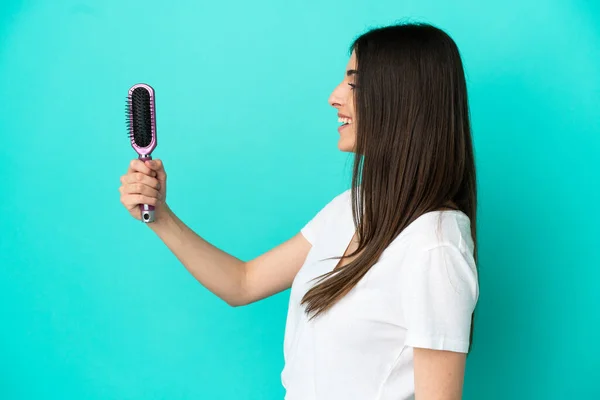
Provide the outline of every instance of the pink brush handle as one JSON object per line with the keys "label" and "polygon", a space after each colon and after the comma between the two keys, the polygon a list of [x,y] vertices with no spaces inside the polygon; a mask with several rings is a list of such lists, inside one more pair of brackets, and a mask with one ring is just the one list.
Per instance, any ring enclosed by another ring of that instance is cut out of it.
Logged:
{"label": "pink brush handle", "polygon": [[[145,223],[150,223],[155,221],[155,207],[151,205],[145,204],[141,204],[139,205],[141,216],[141,220]],[[152,156],[148,154],[143,156],[139,155],[138,159],[145,162],[146,161],[152,160]]]}

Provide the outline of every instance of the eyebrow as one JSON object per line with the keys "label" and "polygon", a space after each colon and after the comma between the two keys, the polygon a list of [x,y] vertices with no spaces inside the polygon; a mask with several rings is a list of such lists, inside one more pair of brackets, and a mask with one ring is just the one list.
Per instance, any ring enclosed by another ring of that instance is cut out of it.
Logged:
{"label": "eyebrow", "polygon": [[357,70],[351,69],[349,70],[347,70],[347,76],[352,76],[357,74],[358,72]]}

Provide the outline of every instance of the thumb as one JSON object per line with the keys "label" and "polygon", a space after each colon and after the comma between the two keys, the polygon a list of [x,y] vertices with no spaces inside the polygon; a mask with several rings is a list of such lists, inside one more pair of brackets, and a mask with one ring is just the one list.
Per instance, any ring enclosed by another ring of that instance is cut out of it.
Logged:
{"label": "thumb", "polygon": [[156,172],[156,178],[163,181],[166,179],[166,173],[164,169],[164,165],[160,159],[156,159],[152,160],[146,161],[146,165],[151,169]]}

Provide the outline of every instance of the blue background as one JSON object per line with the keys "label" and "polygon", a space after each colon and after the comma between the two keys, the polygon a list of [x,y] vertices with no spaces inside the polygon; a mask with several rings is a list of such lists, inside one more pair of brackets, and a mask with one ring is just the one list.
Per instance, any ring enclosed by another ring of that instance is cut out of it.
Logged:
{"label": "blue background", "polygon": [[480,188],[480,266],[481,292],[473,353],[469,356],[464,399],[599,399],[600,331],[600,172],[600,2],[512,0],[499,2],[423,0],[415,1],[177,1],[3,1],[0,5],[0,210],[0,399],[281,399],[282,344],[288,292],[243,308],[232,309],[197,283],[151,231],[129,217],[119,202],[119,179],[134,154],[126,137],[123,109],[127,89],[136,82],[150,82],[157,91],[158,147],[154,155],[164,160],[169,176],[169,204],[204,239],[247,261],[295,234],[326,202],[350,185],[351,157],[337,151],[336,117],[326,100],[343,75],[350,41],[369,27],[410,19],[433,23],[449,32],[461,48],[468,79]]}

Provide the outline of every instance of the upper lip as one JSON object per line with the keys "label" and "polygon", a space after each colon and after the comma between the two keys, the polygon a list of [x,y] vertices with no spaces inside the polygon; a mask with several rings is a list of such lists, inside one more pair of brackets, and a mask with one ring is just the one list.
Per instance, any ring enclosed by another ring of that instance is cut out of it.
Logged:
{"label": "upper lip", "polygon": [[340,113],[338,113],[338,118],[346,118],[351,119],[351,117]]}

